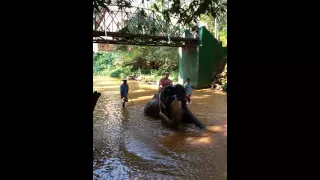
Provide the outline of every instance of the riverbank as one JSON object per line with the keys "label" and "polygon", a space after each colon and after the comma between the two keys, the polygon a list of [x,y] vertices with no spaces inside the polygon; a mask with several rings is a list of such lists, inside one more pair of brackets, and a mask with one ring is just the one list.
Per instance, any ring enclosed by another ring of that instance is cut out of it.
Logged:
{"label": "riverbank", "polygon": [[[159,81],[163,76],[164,72],[170,72],[170,78],[174,84],[177,84],[179,79],[179,68],[178,57],[179,57],[177,49],[164,47],[158,48],[143,48],[135,47],[130,50],[125,46],[116,46],[112,52],[100,52],[94,54],[93,67],[93,75],[98,76],[105,76],[111,78],[120,78],[129,80],[140,81],[150,85],[158,85]],[[227,83],[226,66],[224,71],[214,78],[211,88],[217,90],[222,90],[226,91]]]}
{"label": "riverbank", "polygon": [[[103,85],[104,86],[94,86],[94,90],[99,91],[99,93],[102,89],[106,88],[110,88],[111,83],[113,88],[116,83],[120,88],[120,86],[122,83],[122,79],[120,78],[113,78],[106,76],[93,76],[93,81],[94,85],[96,83]],[[145,81],[141,79],[131,78],[127,78],[129,84],[137,83],[140,88],[154,89],[155,90],[157,89],[159,85],[159,81]],[[215,80],[212,84],[212,87],[204,90],[209,90],[222,91],[226,92],[227,91],[226,86],[226,80],[227,78],[225,74],[225,77],[222,74],[221,76],[226,79],[225,80],[225,89],[221,88],[224,86],[220,85],[219,88],[216,86],[214,86]],[[173,82],[173,84],[178,84],[178,82]],[[160,78],[163,76],[160,76],[159,79],[160,81]],[[219,73],[221,74],[225,73],[223,72],[224,73]]]}
{"label": "riverbank", "polygon": [[211,88],[216,90],[227,91],[227,63],[221,73],[218,73],[215,77],[214,82],[213,80],[212,84]]}
{"label": "riverbank", "polygon": [[158,81],[162,76],[164,72],[169,72],[172,80],[176,82],[178,81],[179,68],[178,63],[179,56],[177,48],[161,47],[142,47],[136,46],[128,48],[128,46],[115,46],[112,52],[103,52],[95,53],[93,59],[93,75],[98,76],[107,76],[113,78],[126,78],[130,80],[136,80],[146,82],[151,84]]}

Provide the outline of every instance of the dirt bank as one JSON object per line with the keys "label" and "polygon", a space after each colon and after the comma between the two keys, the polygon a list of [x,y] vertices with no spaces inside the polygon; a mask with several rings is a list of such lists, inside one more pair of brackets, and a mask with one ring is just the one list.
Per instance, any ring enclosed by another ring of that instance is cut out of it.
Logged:
{"label": "dirt bank", "polygon": [[214,82],[213,80],[211,88],[216,90],[220,90],[227,91],[227,64],[226,64],[223,70],[214,77]]}

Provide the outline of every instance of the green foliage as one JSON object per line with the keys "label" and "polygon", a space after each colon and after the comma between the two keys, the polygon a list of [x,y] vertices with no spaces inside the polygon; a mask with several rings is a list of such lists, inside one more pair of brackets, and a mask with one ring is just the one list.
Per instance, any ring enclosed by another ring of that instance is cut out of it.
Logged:
{"label": "green foliage", "polygon": [[123,69],[114,69],[113,71],[112,69],[109,75],[110,77],[119,78],[120,78],[123,71],[121,70]]}
{"label": "green foliage", "polygon": [[226,47],[227,45],[227,32],[225,31],[220,31],[219,33],[220,41],[222,41],[222,45]]}
{"label": "green foliage", "polygon": [[[219,36],[224,46],[226,46],[227,38],[226,32],[227,30],[227,20],[226,16],[227,10],[227,0],[193,0],[186,2],[182,2],[179,0],[157,0],[152,3],[152,9],[156,12],[162,13],[163,18],[166,22],[170,22],[170,17],[175,16],[173,17],[178,18],[178,24],[182,24],[186,28],[192,28],[193,32],[197,30],[198,22],[201,18],[202,14],[208,16],[211,20],[209,29],[213,28],[213,18],[219,18]],[[153,34],[157,35],[162,28],[155,28],[152,19],[146,16],[144,11],[142,8],[138,14],[129,21],[129,25],[121,30],[121,32],[128,32],[138,34],[145,32],[149,34]],[[121,9],[124,7],[131,7],[131,0],[119,0],[115,1],[109,0],[93,0],[93,11],[94,19],[100,13],[103,8],[109,12],[108,5],[117,5]],[[176,31],[174,30],[180,27],[170,27],[167,31]],[[144,3],[144,0],[141,0],[142,4]]]}
{"label": "green foliage", "polygon": [[[222,15],[219,19],[218,22],[219,22],[218,26],[219,36],[219,40],[222,41],[223,46],[227,46],[227,19],[226,15]],[[200,18],[200,22],[205,22],[203,23],[207,24],[208,31],[210,31],[210,33],[214,35],[214,19],[212,15],[201,15]]]}
{"label": "green foliage", "polygon": [[179,72],[177,71],[173,71],[172,74],[172,81],[177,82],[178,82]]}
{"label": "green foliage", "polygon": [[112,54],[106,53],[95,53],[94,58],[93,72],[96,73],[100,72],[106,69],[109,69],[113,64],[114,60],[114,56]]}
{"label": "green foliage", "polygon": [[213,16],[209,15],[204,15],[204,14],[200,16],[200,22],[204,22],[207,26],[208,32],[209,30],[211,34],[214,34],[214,20]]}
{"label": "green foliage", "polygon": [[[129,22],[127,26],[123,28],[123,29],[119,31],[125,33],[142,34],[146,33],[148,34],[155,35],[159,35],[161,31],[161,28],[156,28],[155,20],[150,17],[146,15],[146,13],[143,9],[139,9],[139,12],[132,17]],[[161,22],[161,17],[159,17],[157,22]],[[163,23],[162,25],[158,24],[163,27]]]}
{"label": "green foliage", "polygon": [[[158,81],[162,74],[164,72],[168,71],[172,80],[176,82],[178,81],[178,52],[176,48],[164,47],[153,47],[127,46],[119,45],[114,48],[113,52],[101,53],[94,54],[94,64],[93,71],[95,75],[103,75],[113,77],[128,77],[126,76],[140,77],[146,81]],[[226,0],[191,0],[190,3],[183,3],[179,0],[156,0],[153,4],[152,9],[163,14],[163,18],[168,22],[170,21],[170,16],[174,16],[178,19],[178,23],[180,23],[186,27],[192,27],[195,31],[199,19],[207,23],[209,27],[209,30],[213,35],[214,31],[214,17],[219,17],[219,37],[225,47],[227,43],[227,20],[226,16],[227,6]],[[121,31],[132,31],[137,29],[135,28],[129,29],[133,26],[137,26],[139,32],[135,33],[148,32],[151,34],[158,34],[161,28],[155,29],[152,23],[153,20],[144,16],[144,11],[142,10],[134,18],[130,20],[130,24]],[[93,0],[93,12],[94,16],[100,13],[102,8],[109,12],[107,5],[116,5],[121,8],[131,6],[131,0],[119,0],[115,1],[107,0]],[[170,3],[170,8],[166,7],[168,3]]]}
{"label": "green foliage", "polygon": [[[201,14],[209,14],[214,17],[218,17],[225,13],[227,8],[227,0],[193,0],[189,3],[185,4],[181,4],[181,0],[166,0],[166,2],[163,0],[157,0],[152,6],[154,10],[163,14],[165,20],[169,23],[169,16],[174,16],[179,18],[179,24],[180,22],[186,25],[196,25],[199,18]],[[115,1],[107,0],[93,0],[93,11],[95,15],[100,12],[103,7],[108,11],[107,5],[114,4],[121,8],[124,7],[131,7],[131,0],[119,0]],[[170,3],[170,8],[166,8],[164,4],[167,4]],[[144,0],[141,0],[142,4],[144,3]]]}
{"label": "green foliage", "polygon": [[226,91],[227,91],[227,84],[226,82],[223,86],[223,90]]}
{"label": "green foliage", "polygon": [[141,78],[144,81],[158,81],[162,77],[164,72],[170,72],[170,76],[173,81],[176,82],[178,81],[178,60],[179,56],[177,48],[167,47],[157,47],[135,46],[131,46],[115,45],[112,52],[106,52],[96,53],[94,56],[94,64],[93,71],[94,75],[108,76],[116,78],[137,77]]}

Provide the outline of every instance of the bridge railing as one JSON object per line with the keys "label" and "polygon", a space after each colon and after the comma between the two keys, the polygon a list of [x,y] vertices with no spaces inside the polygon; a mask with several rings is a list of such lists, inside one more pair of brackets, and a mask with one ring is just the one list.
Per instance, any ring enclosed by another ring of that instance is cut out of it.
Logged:
{"label": "bridge railing", "polygon": [[[93,30],[103,32],[119,32],[123,33],[141,35],[160,36],[188,38],[197,38],[197,32],[194,32],[189,29],[183,28],[181,24],[177,23],[177,19],[170,17],[170,22],[166,22],[162,14],[149,9],[140,8],[136,7],[128,7],[120,8],[117,6],[108,6],[108,9],[103,9],[98,13],[94,14],[93,21]],[[188,37],[185,36],[185,31],[188,31]]]}

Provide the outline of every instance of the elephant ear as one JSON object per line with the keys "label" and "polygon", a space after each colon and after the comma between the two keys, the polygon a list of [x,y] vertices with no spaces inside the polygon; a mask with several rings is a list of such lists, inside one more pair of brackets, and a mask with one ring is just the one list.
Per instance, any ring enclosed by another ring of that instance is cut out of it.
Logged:
{"label": "elephant ear", "polygon": [[174,87],[176,95],[181,99],[184,99],[186,95],[185,90],[185,89],[182,85],[178,84],[176,85],[174,86],[176,87]]}
{"label": "elephant ear", "polygon": [[170,87],[170,85],[165,87],[164,92],[164,98],[173,97],[175,94],[178,98],[179,96],[179,99],[183,100],[184,99],[186,95],[185,90],[183,86],[179,84],[173,86],[171,85]]}

